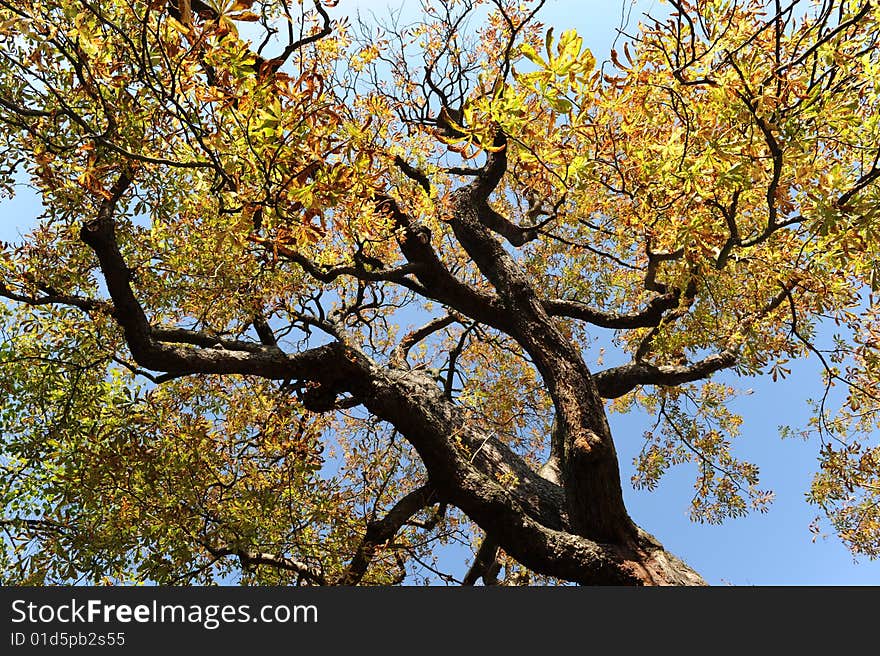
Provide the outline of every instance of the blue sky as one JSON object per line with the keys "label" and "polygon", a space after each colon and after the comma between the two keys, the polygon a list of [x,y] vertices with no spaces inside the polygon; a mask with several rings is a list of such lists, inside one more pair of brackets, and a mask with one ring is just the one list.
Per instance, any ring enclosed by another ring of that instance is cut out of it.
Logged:
{"label": "blue sky", "polygon": [[[642,433],[653,419],[639,414],[610,416],[623,471],[625,497],[634,520],[703,575],[711,584],[758,585],[880,585],[880,562],[855,561],[850,553],[834,536],[814,541],[808,527],[817,512],[803,498],[816,467],[817,443],[779,438],[778,425],[803,426],[810,412],[805,399],[822,394],[816,358],[794,365],[792,374],[782,385],[760,380],[738,381],[729,374],[727,380],[739,388],[751,387],[755,392],[736,403],[746,420],[735,453],[760,466],[763,486],[773,489],[777,496],[766,515],[755,514],[716,526],[693,524],[687,516],[695,472],[685,466],[670,471],[655,492],[635,491],[628,483],[632,459],[642,446]],[[621,17],[621,0],[597,1],[549,0],[541,19],[558,30],[576,27],[600,62],[606,57]],[[24,188],[17,198],[0,202],[0,240],[14,241],[39,212],[39,204]],[[384,0],[342,0],[334,15],[357,6],[382,13],[389,4]],[[655,0],[634,3],[630,27],[634,28],[642,11],[665,12],[669,6]],[[406,14],[420,10],[418,0],[406,0],[402,5]]]}

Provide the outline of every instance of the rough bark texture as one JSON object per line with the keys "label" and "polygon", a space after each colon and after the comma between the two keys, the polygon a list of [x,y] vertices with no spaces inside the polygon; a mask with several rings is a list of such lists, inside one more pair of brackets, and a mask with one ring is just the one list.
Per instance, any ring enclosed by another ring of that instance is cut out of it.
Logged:
{"label": "rough bark texture", "polygon": [[[461,509],[488,534],[483,564],[470,578],[494,579],[492,564],[499,548],[536,572],[584,584],[699,585],[703,579],[632,522],[623,502],[616,452],[603,407],[602,396],[615,396],[639,384],[693,380],[731,363],[731,355],[721,355],[696,367],[663,369],[638,363],[593,375],[584,363],[577,346],[564,336],[553,316],[572,308],[563,303],[542,300],[532,282],[498,239],[499,219],[488,200],[505,171],[504,135],[499,132],[496,143],[500,147],[470,184],[457,193],[449,222],[456,237],[495,291],[477,291],[455,279],[432,248],[430,233],[400,211],[391,198],[376,198],[377,205],[390,212],[401,229],[398,244],[421,293],[445,305],[454,313],[503,331],[516,340],[535,363],[555,406],[556,418],[548,461],[539,474],[494,436],[472,422],[432,376],[405,366],[406,346],[389,363],[378,363],[342,340],[293,354],[284,353],[267,334],[259,343],[217,339],[192,331],[152,326],[129,283],[129,274],[114,234],[113,210],[133,181],[122,174],[96,218],[82,226],[81,237],[96,253],[112,301],[115,315],[138,365],[167,375],[210,374],[242,374],[309,383],[302,400],[314,411],[330,410],[338,396],[345,393],[377,417],[393,425],[416,449],[427,471],[429,484],[401,500],[385,517],[372,522],[341,583],[357,583],[365,573],[377,545],[390,539],[413,514],[438,498]],[[643,323],[658,320],[675,295],[660,296],[639,318],[626,317],[620,321]]]}

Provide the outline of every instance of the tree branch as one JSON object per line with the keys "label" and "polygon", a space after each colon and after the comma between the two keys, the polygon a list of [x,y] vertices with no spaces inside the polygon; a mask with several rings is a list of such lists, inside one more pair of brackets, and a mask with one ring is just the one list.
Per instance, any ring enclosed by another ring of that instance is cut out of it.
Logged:
{"label": "tree branch", "polygon": [[326,579],[323,572],[318,568],[292,558],[261,552],[230,548],[226,546],[216,547],[202,542],[203,547],[216,559],[232,556],[238,557],[243,568],[262,565],[293,572],[311,583],[318,585],[326,585]]}
{"label": "tree branch", "polygon": [[208,333],[180,328],[173,328],[151,327],[151,337],[159,342],[187,344],[208,348],[255,353],[265,352],[265,346],[252,342],[224,338],[212,335]]}
{"label": "tree branch", "polygon": [[[255,58],[254,68],[256,72],[276,73],[294,52],[331,34],[332,30],[332,22],[319,0],[314,0],[315,8],[322,18],[322,27],[318,32],[295,41],[293,39],[293,18],[290,14],[286,1],[283,5],[288,25],[288,44],[279,56],[267,60],[257,52],[250,52]],[[220,17],[215,9],[201,0],[188,0],[186,4],[191,11],[217,21]],[[167,7],[169,15],[185,23],[187,22],[181,11],[177,0],[168,0]]]}
{"label": "tree branch", "polygon": [[636,362],[598,372],[593,375],[601,398],[617,398],[642,385],[651,385],[674,386],[703,379],[720,370],[731,367],[736,363],[737,355],[733,349],[726,349],[720,353],[711,355],[700,361],[692,364],[679,366],[669,365],[658,366],[643,362]]}
{"label": "tree branch", "polygon": [[48,305],[64,305],[74,307],[88,313],[101,309],[112,311],[112,305],[102,301],[76,295],[64,294],[56,291],[50,287],[37,285],[46,295],[37,297],[13,292],[5,284],[0,281],[0,297],[33,306]]}
{"label": "tree branch", "polygon": [[391,354],[390,361],[401,366],[406,363],[407,356],[410,350],[421,341],[438,331],[460,320],[459,316],[449,313],[441,317],[432,320],[423,326],[407,334],[404,337]]}
{"label": "tree branch", "polygon": [[[326,11],[321,4],[320,0],[314,0],[314,5],[316,10],[320,15],[322,19],[322,27],[318,32],[303,38],[296,41],[289,40],[288,44],[280,55],[265,62],[266,70],[270,73],[274,73],[280,69],[290,56],[292,54],[299,49],[311,43],[313,43],[331,34],[332,30],[330,18]],[[283,5],[290,29],[287,31],[291,38],[293,33],[292,29],[293,21],[287,6],[287,1]]]}
{"label": "tree branch", "polygon": [[261,244],[269,244],[271,249],[288,260],[298,265],[307,273],[320,282],[329,283],[334,281],[341,276],[350,276],[368,282],[390,281],[405,285],[412,282],[406,279],[407,275],[417,272],[419,268],[419,264],[407,264],[396,268],[386,269],[367,270],[362,264],[323,267],[300,253],[282,244],[274,244],[264,239],[251,237],[251,240]]}
{"label": "tree branch", "polygon": [[264,316],[259,312],[255,312],[252,323],[257,334],[264,346],[273,347],[278,347],[277,339],[273,330]]}
{"label": "tree branch", "polygon": [[475,289],[463,283],[453,276],[439,258],[431,245],[431,233],[429,229],[419,224],[401,210],[392,198],[380,195],[376,200],[378,209],[389,212],[400,230],[398,241],[402,253],[409,263],[415,266],[414,275],[423,287],[422,293],[429,298],[440,302],[470,318],[503,331],[507,328],[506,316],[497,297]]}
{"label": "tree branch", "polygon": [[394,163],[407,177],[416,182],[422,187],[426,194],[430,194],[431,190],[431,185],[429,179],[423,172],[406,162],[401,156],[397,155],[394,159]]}
{"label": "tree branch", "polygon": [[565,454],[564,455],[565,441],[564,429],[561,424],[555,416],[551,428],[551,440],[548,458],[538,471],[538,475],[547,480],[559,486],[563,485],[562,473]]}
{"label": "tree branch", "polygon": [[[101,204],[97,218],[84,224],[80,232],[81,239],[96,253],[107,287],[115,308],[114,317],[122,329],[127,343],[135,362],[148,369],[176,374],[193,374],[197,373],[254,375],[274,379],[318,379],[335,382],[354,375],[355,362],[364,356],[344,347],[340,342],[334,342],[293,354],[285,354],[278,349],[244,342],[221,340],[194,331],[152,328],[130,285],[130,273],[117,244],[113,216],[116,206],[133,181],[128,173],[123,173],[112,187],[110,194]],[[219,342],[220,348],[197,349],[174,346],[162,342],[162,337],[174,342],[204,346],[216,346]],[[223,342],[234,348],[227,349]]]}
{"label": "tree branch", "polygon": [[630,313],[611,313],[592,309],[580,302],[561,299],[552,299],[543,302],[548,313],[552,316],[560,316],[582,320],[597,326],[605,328],[626,329],[657,326],[663,317],[663,313],[677,306],[680,294],[675,291],[658,295],[652,298],[643,310]]}
{"label": "tree branch", "polygon": [[474,180],[466,186],[468,190],[475,198],[487,200],[490,194],[496,189],[507,169],[507,137],[501,128],[496,124],[492,150],[488,152],[486,162]]}
{"label": "tree branch", "polygon": [[421,510],[436,501],[434,488],[428,483],[414,490],[399,500],[381,520],[370,522],[352,560],[349,565],[336,583],[340,585],[357,585],[363,578],[378,547],[391,540],[410,519]]}
{"label": "tree branch", "polygon": [[48,533],[61,534],[68,530],[67,526],[51,520],[26,518],[0,518],[0,527],[7,527],[23,529],[31,532],[35,534],[44,533]]}
{"label": "tree branch", "polygon": [[499,545],[487,535],[483,539],[477,552],[474,561],[462,581],[462,585],[473,586],[481,577],[485,585],[497,585],[498,581],[497,577],[501,565],[498,559]]}
{"label": "tree branch", "polygon": [[656,278],[658,266],[660,262],[677,260],[684,255],[684,249],[680,248],[671,252],[652,252],[649,244],[647,248],[648,264],[644,281],[644,286],[646,290],[653,291],[659,294],[666,294],[668,291],[666,284],[657,282]]}
{"label": "tree branch", "polygon": [[481,221],[485,226],[503,237],[513,246],[519,247],[537,238],[540,234],[537,228],[523,228],[517,225],[496,211],[487,202],[480,205],[479,212]]}

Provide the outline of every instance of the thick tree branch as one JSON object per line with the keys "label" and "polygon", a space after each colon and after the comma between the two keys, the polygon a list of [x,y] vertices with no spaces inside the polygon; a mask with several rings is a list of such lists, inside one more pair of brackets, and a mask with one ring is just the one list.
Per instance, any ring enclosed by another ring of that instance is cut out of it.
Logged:
{"label": "thick tree branch", "polygon": [[381,520],[370,522],[351,562],[337,582],[338,585],[357,585],[366,573],[370,563],[378,548],[393,538],[408,521],[422,509],[436,502],[436,492],[430,484],[425,484],[401,498]]}
{"label": "thick tree branch", "polygon": [[[276,379],[319,379],[335,381],[353,375],[357,355],[337,341],[294,354],[285,354],[278,349],[244,342],[220,340],[197,332],[180,329],[154,329],[150,324],[130,285],[130,273],[117,244],[113,216],[116,206],[132,182],[127,172],[123,173],[112,187],[109,197],[102,202],[97,218],[84,224],[80,232],[81,238],[96,254],[115,309],[114,316],[121,328],[134,360],[144,368],[176,374],[244,374]],[[162,338],[179,343],[211,347],[206,349],[186,348],[163,343]]]}
{"label": "thick tree branch", "polygon": [[69,530],[69,527],[54,521],[45,519],[21,518],[0,518],[0,527],[6,528],[19,529],[35,534],[45,533],[56,534],[60,534]]}
{"label": "thick tree branch", "polygon": [[273,330],[264,316],[259,312],[254,314],[252,323],[262,344],[268,347],[278,347],[277,339]]}
{"label": "thick tree branch", "polygon": [[664,296],[669,291],[664,283],[657,282],[656,278],[658,271],[659,263],[667,261],[673,261],[681,258],[684,254],[684,249],[680,248],[671,252],[652,252],[649,243],[647,248],[648,264],[644,281],[644,286],[646,290],[655,292]]}
{"label": "thick tree branch", "polygon": [[247,568],[262,565],[296,573],[300,577],[315,585],[326,585],[326,579],[324,573],[318,568],[289,557],[255,551],[231,548],[227,546],[214,546],[202,543],[204,547],[214,558],[218,559],[230,556],[234,556],[238,558],[243,568]]}
{"label": "thick tree branch", "polygon": [[720,370],[731,367],[736,363],[737,355],[733,349],[726,349],[720,353],[711,355],[704,359],[690,365],[666,365],[658,366],[643,362],[636,362],[598,372],[594,376],[600,395],[604,398],[617,398],[642,385],[651,385],[674,386],[703,379]]}
{"label": "thick tree branch", "polygon": [[[655,575],[641,569],[639,562],[665,553],[659,546],[643,545],[639,538],[632,546],[619,546],[601,542],[570,533],[567,528],[563,490],[525,467],[522,459],[491,435],[471,425],[462,410],[444,397],[434,381],[424,373],[416,371],[386,372],[371,382],[363,394],[365,407],[376,416],[392,423],[416,449],[438,493],[469,516],[509,554],[527,567],[559,578],[590,584],[608,583],[642,585],[647,582],[664,583],[675,577],[699,583],[699,577],[683,565],[670,572]],[[514,483],[502,487],[498,480],[508,478]]]}
{"label": "thick tree branch", "polygon": [[523,228],[517,225],[491,207],[488,200],[500,182],[507,169],[507,137],[500,128],[496,126],[496,134],[493,144],[493,149],[488,153],[486,163],[476,174],[474,179],[463,190],[475,207],[481,223],[492,231],[501,236],[513,246],[519,247],[539,237],[539,226]]}
{"label": "thick tree branch", "polygon": [[[508,332],[530,356],[541,376],[553,401],[566,438],[563,473],[566,508],[572,530],[576,535],[602,542],[629,544],[635,539],[636,529],[624,506],[616,453],[602,402],[594,381],[576,345],[563,334],[547,312],[527,274],[487,227],[483,216],[488,197],[500,182],[506,168],[505,135],[498,129],[494,146],[480,175],[470,184],[456,191],[453,196],[450,224],[456,237],[484,276],[496,289],[510,324]],[[483,526],[511,555],[510,545],[491,527]]]}
{"label": "thick tree branch", "polygon": [[486,162],[476,177],[467,187],[469,193],[476,199],[487,200],[491,193],[497,188],[507,169],[507,137],[499,126],[495,126],[495,136],[493,141],[492,150],[488,152]]}
{"label": "thick tree branch", "polygon": [[0,107],[5,109],[16,115],[31,118],[38,118],[51,117],[53,112],[48,111],[31,109],[8,100],[0,95]]}
{"label": "thick tree branch", "polygon": [[516,247],[522,246],[528,242],[538,238],[539,232],[536,228],[523,228],[515,224],[492,208],[487,202],[480,205],[480,217],[483,224],[491,230],[503,237],[512,245]]}
{"label": "thick tree branch", "polygon": [[383,196],[376,199],[378,209],[389,212],[401,232],[398,239],[401,251],[409,263],[416,267],[414,274],[421,285],[426,296],[442,303],[462,314],[484,324],[503,330],[507,329],[507,323],[498,298],[484,292],[474,289],[455,278],[441,261],[431,245],[431,232],[400,210],[396,202],[391,197]]}
{"label": "thick tree branch", "polygon": [[233,351],[240,351],[250,353],[259,353],[265,351],[265,347],[260,344],[246,341],[229,339],[212,335],[208,333],[180,328],[173,328],[151,327],[151,335],[154,340],[167,343],[189,344],[206,348],[221,349]]}
{"label": "thick tree branch", "polygon": [[[350,276],[368,282],[390,281],[406,285],[407,281],[406,276],[417,272],[421,266],[417,264],[407,264],[391,269],[380,269],[368,270],[361,264],[333,266],[328,267],[320,265],[298,252],[282,244],[271,244],[270,248],[286,259],[295,263],[313,278],[321,282],[330,283],[342,276]],[[259,243],[268,243],[267,240],[251,238]]]}
{"label": "thick tree branch", "polygon": [[401,156],[397,155],[394,159],[394,163],[407,177],[416,182],[421,186],[425,193],[430,194],[431,190],[431,185],[427,176],[423,172],[406,162]]}
{"label": "thick tree branch", "polygon": [[561,423],[554,417],[550,436],[551,440],[548,458],[538,471],[538,475],[554,484],[562,486],[564,484],[562,475],[564,463],[565,435]]}
{"label": "thick tree branch", "polygon": [[455,167],[449,167],[444,170],[448,173],[455,175],[467,176],[469,177],[478,176],[481,170],[480,168],[464,167],[457,166]]}
{"label": "thick tree branch", "polygon": [[485,536],[482,541],[475,556],[474,561],[462,581],[462,585],[473,586],[481,577],[485,585],[489,586],[498,584],[497,576],[501,565],[498,559],[499,547],[497,543],[488,536]]}
{"label": "thick tree branch", "polygon": [[[64,305],[77,308],[87,313],[98,311],[115,312],[113,304],[104,301],[72,294],[64,294],[49,286],[38,284],[38,288],[46,293],[42,296],[32,296],[13,292],[0,282],[0,296],[32,306],[49,305]],[[240,340],[233,340],[211,335],[207,333],[180,328],[169,328],[151,327],[150,332],[153,339],[163,342],[190,344],[204,347],[249,352],[259,352],[264,349],[257,344]]]}

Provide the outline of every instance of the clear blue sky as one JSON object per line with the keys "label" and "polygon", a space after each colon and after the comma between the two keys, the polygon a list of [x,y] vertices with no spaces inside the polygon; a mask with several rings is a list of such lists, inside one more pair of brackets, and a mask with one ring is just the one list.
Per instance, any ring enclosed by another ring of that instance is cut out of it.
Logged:
{"label": "clear blue sky", "polygon": [[[753,388],[755,393],[740,400],[737,406],[744,416],[743,436],[737,440],[736,454],[760,466],[763,486],[775,490],[776,498],[766,515],[755,514],[717,526],[692,524],[687,516],[695,472],[686,467],[671,470],[655,492],[635,491],[628,485],[632,458],[642,446],[642,434],[653,418],[637,415],[614,415],[610,418],[622,464],[625,493],[632,518],[703,575],[711,584],[758,585],[847,585],[880,585],[880,562],[855,561],[847,549],[833,536],[813,542],[808,526],[816,513],[803,498],[816,467],[817,443],[780,439],[777,428],[781,424],[804,425],[809,411],[805,400],[821,393],[816,360],[796,365],[786,383],[773,385],[766,381],[728,379],[736,386]],[[559,30],[576,27],[601,62],[606,56],[621,16],[620,0],[597,1],[549,0],[541,19]],[[15,200],[0,202],[0,240],[15,241],[40,211],[33,195],[24,190]],[[383,13],[387,0],[342,0],[334,15],[356,6]],[[634,27],[641,13],[649,9],[661,13],[669,7],[657,0],[637,1],[629,24]],[[402,2],[406,15],[419,9],[418,0]]]}

